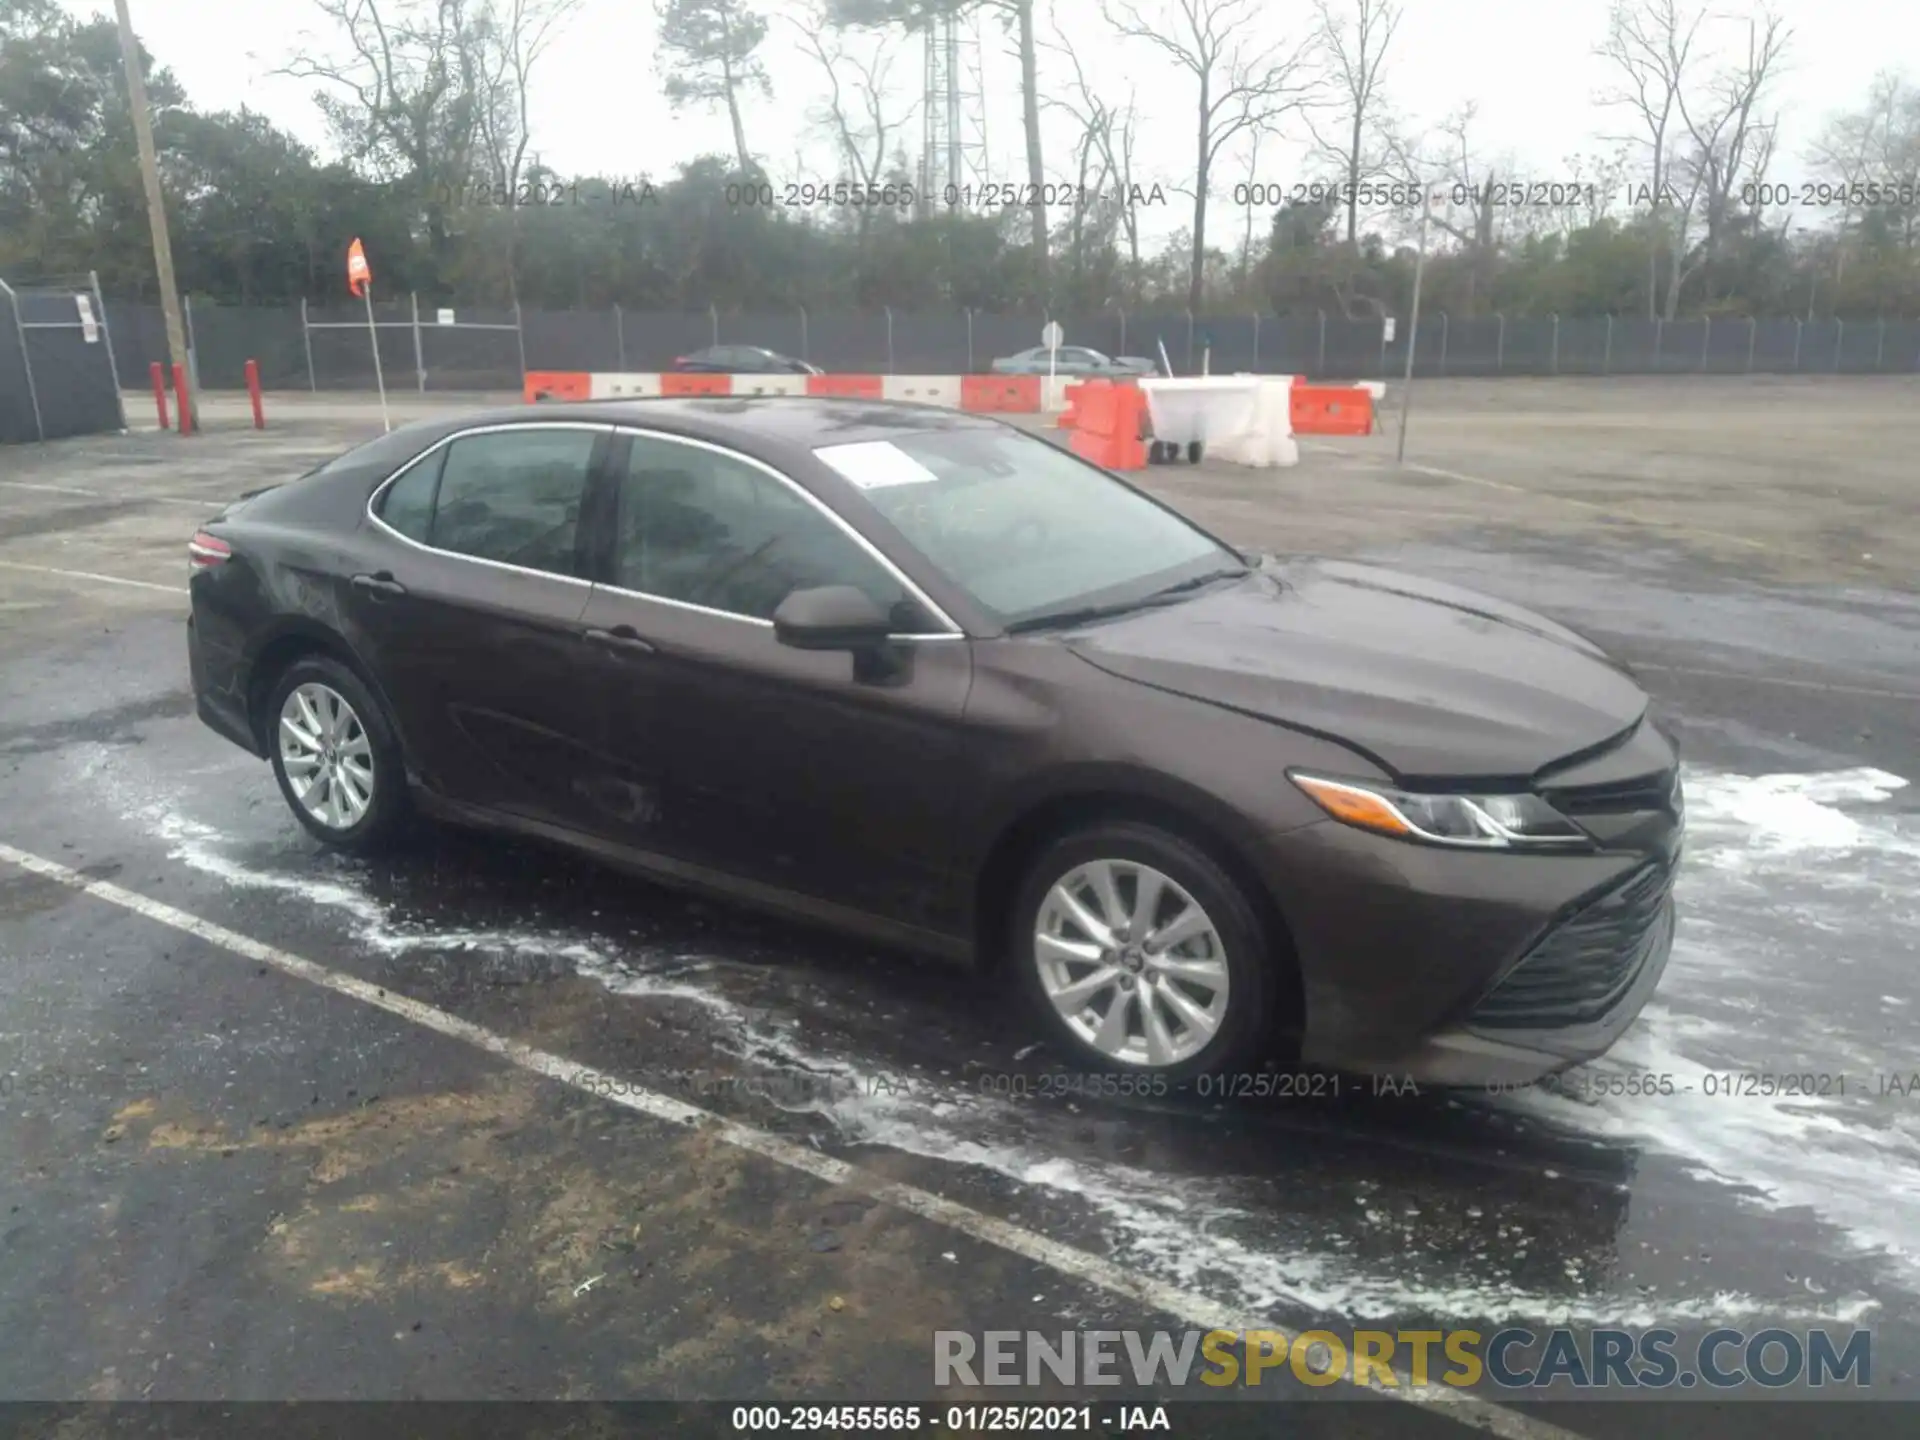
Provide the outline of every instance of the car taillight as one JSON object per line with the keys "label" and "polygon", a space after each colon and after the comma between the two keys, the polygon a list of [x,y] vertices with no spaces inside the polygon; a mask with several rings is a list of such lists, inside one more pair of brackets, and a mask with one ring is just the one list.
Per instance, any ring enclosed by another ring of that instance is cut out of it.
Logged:
{"label": "car taillight", "polygon": [[188,545],[190,565],[193,569],[211,568],[222,564],[231,557],[232,549],[229,543],[202,530],[195,533]]}

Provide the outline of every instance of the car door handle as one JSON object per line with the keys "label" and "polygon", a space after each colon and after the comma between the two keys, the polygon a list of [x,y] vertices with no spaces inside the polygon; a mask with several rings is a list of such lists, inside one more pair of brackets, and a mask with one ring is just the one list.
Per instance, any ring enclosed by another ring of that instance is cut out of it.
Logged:
{"label": "car door handle", "polygon": [[655,653],[655,646],[640,636],[629,626],[622,625],[607,629],[590,629],[585,632],[583,638],[591,643],[612,649],[636,653]]}
{"label": "car door handle", "polygon": [[351,583],[355,588],[393,595],[403,595],[407,593],[405,586],[394,580],[389,572],[382,571],[375,574],[357,574],[352,576]]}

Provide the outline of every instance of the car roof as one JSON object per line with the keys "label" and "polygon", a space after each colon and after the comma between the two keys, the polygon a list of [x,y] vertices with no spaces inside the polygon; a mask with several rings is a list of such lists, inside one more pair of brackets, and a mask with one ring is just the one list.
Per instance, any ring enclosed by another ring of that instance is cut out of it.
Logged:
{"label": "car roof", "polygon": [[823,396],[687,396],[681,397],[627,398],[500,407],[446,419],[423,429],[423,447],[462,429],[508,424],[560,421],[626,424],[712,442],[765,456],[838,444],[881,440],[900,433],[935,431],[986,431],[1008,428],[999,420],[937,405]]}

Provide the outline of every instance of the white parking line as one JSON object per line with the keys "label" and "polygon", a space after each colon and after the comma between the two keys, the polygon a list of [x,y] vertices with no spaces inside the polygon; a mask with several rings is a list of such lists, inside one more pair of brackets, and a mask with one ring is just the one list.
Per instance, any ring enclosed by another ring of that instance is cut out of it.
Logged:
{"label": "white parking line", "polygon": [[155,503],[191,506],[202,509],[216,509],[224,502],[216,498],[201,499],[119,493],[75,487],[33,483],[0,481],[0,487],[39,492],[118,500],[128,503]]}
{"label": "white parking line", "polygon": [[[671,1097],[637,1087],[620,1077],[498,1034],[445,1011],[317,963],[114,884],[90,878],[66,865],[0,843],[0,860],[199,939],[218,948],[468,1044],[524,1070],[668,1124],[700,1128],[720,1140],[831,1185],[854,1188],[925,1219],[1201,1329],[1271,1330],[1290,1347],[1296,1335],[1264,1319],[1239,1315],[1205,1295],[1139,1275],[1110,1260],[1064,1244],[918,1187],[870,1178],[846,1162]],[[1404,1373],[1390,1386],[1369,1374],[1367,1387],[1382,1396],[1429,1408],[1466,1427],[1511,1440],[1581,1440],[1575,1433],[1460,1390],[1434,1384],[1415,1388]]]}
{"label": "white parking line", "polygon": [[173,586],[89,572],[26,564],[17,562],[0,561],[0,568],[144,589],[172,594],[185,595],[191,592],[184,586]]}

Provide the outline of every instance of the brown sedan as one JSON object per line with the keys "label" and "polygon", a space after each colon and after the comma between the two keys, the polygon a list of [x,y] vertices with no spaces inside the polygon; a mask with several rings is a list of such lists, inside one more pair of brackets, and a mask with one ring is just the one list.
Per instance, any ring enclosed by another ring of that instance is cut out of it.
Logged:
{"label": "brown sedan", "polygon": [[1006,423],[929,407],[781,397],[603,402],[517,409],[411,425],[227,508],[193,538],[189,651],[200,716],[271,765],[296,819],[324,842],[356,849],[390,840],[410,811],[561,842],[655,877],[965,963],[1025,994],[1059,1045],[1085,1066],[1180,1078],[1271,1057],[1449,1084],[1525,1081],[1602,1052],[1640,1011],[1666,963],[1682,821],[1676,755],[1634,681],[1587,640],[1536,614],[1450,586],[1360,565],[1245,556],[1124,481]]}

